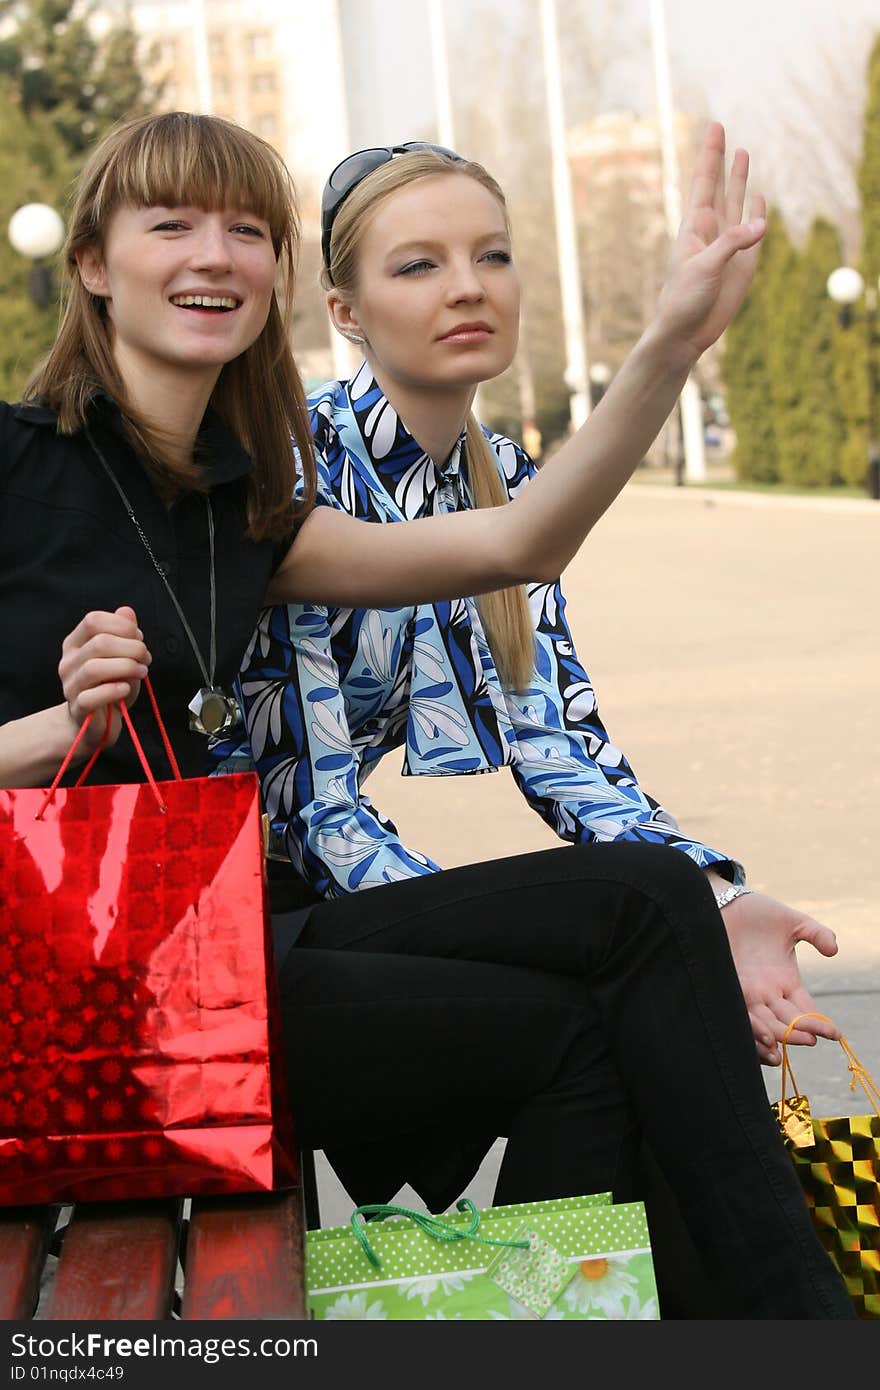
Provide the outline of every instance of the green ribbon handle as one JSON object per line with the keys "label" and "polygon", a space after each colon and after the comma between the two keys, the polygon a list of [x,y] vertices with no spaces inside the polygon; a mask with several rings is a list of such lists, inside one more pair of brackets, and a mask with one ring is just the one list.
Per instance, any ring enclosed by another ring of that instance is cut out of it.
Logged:
{"label": "green ribbon handle", "polygon": [[469,1214],[471,1219],[467,1227],[452,1227],[439,1217],[391,1204],[373,1204],[359,1206],[352,1212],[351,1223],[354,1233],[370,1263],[376,1268],[381,1268],[381,1261],[371,1245],[365,1232],[366,1220],[357,1220],[369,1216],[376,1220],[382,1220],[389,1216],[400,1215],[407,1217],[424,1232],[439,1240],[452,1241],[464,1239],[473,1239],[487,1245],[512,1248],[529,1249],[529,1239],[508,1240],[491,1238],[478,1234],[480,1213],[471,1199],[462,1197],[456,1204],[458,1211]]}

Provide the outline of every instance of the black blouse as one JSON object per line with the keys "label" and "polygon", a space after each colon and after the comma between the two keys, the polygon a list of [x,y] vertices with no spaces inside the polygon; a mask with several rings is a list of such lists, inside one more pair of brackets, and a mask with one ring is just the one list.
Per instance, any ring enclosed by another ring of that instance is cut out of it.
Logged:
{"label": "black blouse", "polygon": [[[120,605],[132,606],[152,655],[151,680],[184,776],[205,774],[207,739],[188,730],[188,703],[203,683],[201,671],[177,613],[117,493],[84,434],[58,435],[55,413],[38,405],[0,403],[0,724],[57,704],[64,699],[58,672],[62,641],[89,610],[112,611]],[[230,688],[254,628],[270,577],[286,547],[246,538],[246,491],[251,459],[222,421],[209,410],[200,429],[197,456],[209,480],[215,531],[217,683]],[[90,407],[89,428],[120,483],[180,603],[207,665],[210,651],[210,601],[208,519],[203,494],[183,493],[167,508],[126,437],[119,411],[107,398],[98,398]],[[144,779],[130,740],[123,730],[115,747],[101,754],[89,781],[112,783]],[[147,698],[140,696],[133,709],[133,718],[156,776],[170,776]]]}

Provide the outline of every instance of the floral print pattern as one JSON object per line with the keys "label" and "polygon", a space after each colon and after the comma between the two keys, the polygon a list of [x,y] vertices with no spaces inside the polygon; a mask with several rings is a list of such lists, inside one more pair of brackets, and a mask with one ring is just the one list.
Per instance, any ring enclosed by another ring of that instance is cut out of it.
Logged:
{"label": "floral print pattern", "polygon": [[[399,1207],[388,1208],[388,1217],[370,1222],[370,1245],[379,1264],[369,1262],[350,1224],[305,1233],[305,1278],[310,1316],[318,1319],[459,1320],[533,1320],[542,1314],[546,1320],[658,1319],[657,1291],[644,1203],[614,1203],[610,1191],[472,1211],[452,1210],[433,1218],[460,1234],[457,1238],[443,1238],[437,1229],[426,1230],[417,1221],[418,1213]],[[528,1252],[521,1244],[528,1234]],[[590,1287],[586,1295],[578,1283]]]}
{"label": "floral print pattern", "polygon": [[[625,840],[669,844],[703,865],[724,862],[739,882],[744,872],[724,854],[683,834],[672,816],[643,792],[626,757],[611,741],[601,719],[592,682],[575,653],[559,583],[527,585],[536,638],[534,672],[525,692],[502,689],[474,599],[377,610],[353,610],[301,604],[263,610],[238,681],[250,742],[223,740],[212,746],[214,771],[257,767],[275,845],[321,896],[332,897],[438,870],[439,865],[401,840],[395,826],[374,807],[362,788],[370,772],[390,750],[404,746],[403,775],[479,774],[507,766],[528,803],[564,841],[575,842]],[[438,469],[409,433],[364,363],[350,382],[331,382],[308,398],[318,464],[318,502],[381,524],[473,507],[463,450],[464,430],[445,465]],[[527,485],[535,466],[518,444],[484,430],[510,498]]]}

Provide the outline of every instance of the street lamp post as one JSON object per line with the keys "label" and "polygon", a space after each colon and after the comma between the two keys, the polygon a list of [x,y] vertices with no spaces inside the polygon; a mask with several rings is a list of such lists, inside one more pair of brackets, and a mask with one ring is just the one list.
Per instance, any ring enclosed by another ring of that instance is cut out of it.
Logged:
{"label": "street lamp post", "polygon": [[591,409],[595,407],[603,397],[612,378],[612,370],[606,363],[597,361],[591,364],[588,375],[590,386]]}
{"label": "street lamp post", "polygon": [[839,321],[843,329],[847,328],[852,320],[853,306],[864,297],[867,329],[868,383],[868,465],[866,485],[869,496],[874,500],[880,500],[880,445],[877,415],[878,390],[877,367],[878,336],[877,331],[877,287],[865,285],[862,275],[854,267],[840,266],[829,275],[826,286],[829,296],[839,307]]}
{"label": "street lamp post", "polygon": [[31,298],[38,308],[47,308],[55,297],[51,268],[45,261],[58,251],[64,239],[64,225],[59,213],[53,208],[43,203],[30,203],[21,207],[13,214],[8,226],[8,237],[14,249],[32,262],[28,281]]}

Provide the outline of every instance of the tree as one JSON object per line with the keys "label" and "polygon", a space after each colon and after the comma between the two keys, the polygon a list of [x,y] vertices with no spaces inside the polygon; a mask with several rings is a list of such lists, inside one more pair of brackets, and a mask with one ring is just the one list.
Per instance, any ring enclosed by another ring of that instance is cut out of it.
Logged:
{"label": "tree", "polygon": [[838,467],[842,481],[859,486],[865,482],[868,462],[870,401],[869,396],[869,367],[867,322],[862,314],[852,318],[846,327],[835,318],[832,337],[834,389],[841,413],[843,430]]}
{"label": "tree", "polygon": [[864,483],[867,469],[871,409],[870,370],[880,371],[874,321],[880,260],[880,38],[873,45],[868,60],[861,160],[857,176],[862,209],[861,264],[866,284],[865,300],[841,319],[826,290],[828,274],[846,258],[837,229],[821,218],[814,221],[803,253],[791,273],[790,284],[781,304],[778,323],[770,326],[770,354],[780,475],[784,480],[809,485],[837,482]]}
{"label": "tree", "polygon": [[790,435],[791,421],[798,408],[800,389],[798,374],[799,335],[803,327],[799,307],[800,281],[798,252],[790,238],[786,224],[778,208],[769,213],[766,245],[763,249],[766,296],[766,317],[768,382],[769,388],[767,403],[771,413],[775,444],[777,476],[781,481],[789,476],[793,468]]}
{"label": "tree", "polygon": [[751,289],[735,320],[725,333],[722,364],[729,413],[736,440],[733,460],[738,479],[776,483],[780,477],[780,442],[784,435],[784,421],[793,403],[795,388],[793,377],[794,366],[792,344],[783,331],[790,317],[785,306],[798,258],[778,208],[768,210],[768,229]]}
{"label": "tree", "polygon": [[[880,405],[876,398],[877,388],[870,390],[869,381],[880,383],[880,345],[876,326],[878,278],[880,274],[880,36],[871,49],[867,69],[867,87],[862,154],[858,175],[858,185],[861,198],[863,231],[861,269],[866,285],[865,299],[869,316],[868,325],[858,321],[858,332],[854,335],[855,322],[839,336],[842,351],[841,378],[844,385],[852,387],[851,406],[858,412],[850,427],[846,461],[848,476],[863,483],[867,475],[868,438],[873,429],[876,438]],[[847,356],[852,357],[852,373],[846,374]],[[861,372],[858,364],[862,357]]]}
{"label": "tree", "polygon": [[875,286],[880,275],[880,36],[873,45],[868,62],[868,76],[864,120],[862,154],[858,174],[858,181],[862,211],[862,268],[867,282]]}
{"label": "tree", "polygon": [[861,232],[857,176],[863,133],[867,66],[864,61],[874,39],[877,23],[856,7],[829,7],[804,14],[799,43],[780,47],[772,100],[753,108],[755,135],[750,138],[761,162],[760,186],[768,199],[785,210],[787,224],[800,243],[816,215],[824,216],[841,230],[847,259],[858,255]]}
{"label": "tree", "polygon": [[780,480],[804,486],[827,486],[840,481],[840,453],[845,432],[834,381],[835,307],[826,290],[827,275],[842,261],[840,233],[825,219],[815,219],[802,254],[797,259],[786,286],[779,327],[783,346],[780,353],[781,368],[786,374],[783,409],[777,416]]}
{"label": "tree", "polygon": [[112,27],[101,41],[96,38],[90,23],[92,7],[85,8],[72,0],[0,0],[0,16],[14,26],[0,47],[0,67],[15,83],[22,112],[27,116],[44,113],[61,136],[68,151],[81,156],[108,127],[120,119],[146,109],[143,84],[137,67],[136,34],[127,21]]}
{"label": "tree", "polygon": [[57,326],[58,310],[56,303],[40,308],[32,302],[28,287],[28,266],[7,240],[4,229],[15,209],[29,202],[45,202],[62,209],[67,185],[74,172],[73,162],[58,132],[44,114],[36,111],[29,117],[23,112],[13,83],[7,78],[0,80],[0,187],[3,191],[3,234],[0,240],[0,398],[16,400],[35,361],[49,348]]}
{"label": "tree", "polygon": [[768,407],[768,374],[765,325],[766,315],[761,283],[756,279],[743,305],[724,335],[723,342],[722,366],[727,408],[736,439],[733,462],[737,478],[743,481],[775,482],[779,478],[772,415]]}
{"label": "tree", "polygon": [[[4,229],[16,208],[29,201],[47,202],[63,213],[71,184],[87,150],[116,120],[147,110],[147,96],[136,62],[136,35],[128,22],[115,26],[99,41],[90,27],[88,12],[71,0],[0,0],[0,17],[7,29],[0,43],[0,183]],[[57,304],[40,310],[31,301],[27,286],[27,269],[4,235],[0,240],[0,397],[16,399],[35,361],[51,344],[57,322]]]}

